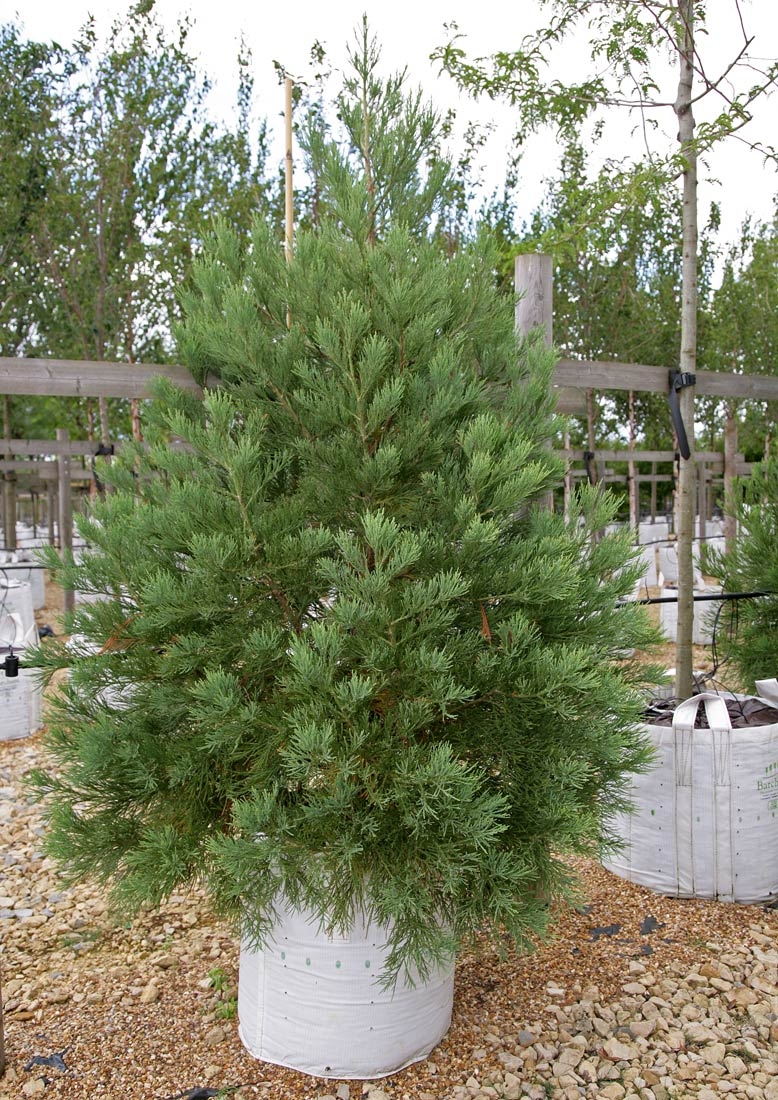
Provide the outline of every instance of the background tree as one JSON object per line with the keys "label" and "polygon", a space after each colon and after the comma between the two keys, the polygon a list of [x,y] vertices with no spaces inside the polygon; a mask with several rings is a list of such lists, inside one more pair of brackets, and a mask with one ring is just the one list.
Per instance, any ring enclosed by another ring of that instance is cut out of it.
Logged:
{"label": "background tree", "polygon": [[[774,374],[778,363],[778,315],[775,310],[778,299],[778,221],[753,222],[749,219],[743,224],[740,239],[729,250],[725,258],[720,284],[713,295],[711,306],[710,333],[706,348],[705,365],[710,368],[737,373]],[[775,428],[775,411],[771,403],[750,403],[736,413],[740,424],[742,448],[751,460],[757,461],[770,451]]]}
{"label": "background tree", "polygon": [[[0,356],[11,356],[32,352],[45,319],[40,273],[33,244],[50,192],[53,165],[46,139],[56,107],[59,81],[62,75],[60,53],[55,47],[23,41],[15,24],[0,26],[0,190],[4,198],[0,208]],[[15,523],[10,521],[11,512],[15,510],[13,487],[15,474],[10,471],[4,474],[4,531],[8,532],[11,548],[15,548]],[[2,428],[4,438],[14,435],[22,417],[23,409],[6,394],[2,400]]]}
{"label": "background tree", "polygon": [[[698,268],[697,170],[699,157],[728,136],[743,139],[742,128],[750,121],[753,102],[775,84],[778,61],[765,66],[748,54],[752,42],[741,18],[742,41],[718,75],[709,76],[695,37],[695,25],[704,27],[706,4],[689,0],[671,2],[608,0],[540,0],[551,13],[548,25],[522,42],[520,49],[470,63],[456,38],[435,55],[460,84],[476,94],[507,97],[517,110],[522,131],[551,123],[569,138],[599,108],[620,107],[639,112],[648,151],[627,175],[630,186],[679,179],[682,183],[682,293],[679,377],[693,377],[697,354]],[[679,580],[678,632],[676,642],[676,692],[679,697],[692,694],[693,563],[692,542],[695,494],[693,449],[694,437],[694,389],[688,384],[680,392],[680,411],[690,449],[680,464],[677,517]],[[595,71],[578,82],[547,77],[549,61],[555,47],[574,33],[586,35]],[[649,131],[662,107],[673,112],[678,140],[657,153],[648,144]],[[677,71],[674,94],[660,94],[668,59]],[[714,106],[708,118],[700,119],[701,105],[708,101]],[[761,145],[762,151],[775,158],[774,149]],[[623,177],[614,179],[624,196]]]}
{"label": "background tree", "polygon": [[[390,974],[411,961],[425,968],[485,926],[520,944],[548,923],[550,899],[567,894],[571,880],[564,853],[597,851],[603,840],[603,813],[618,804],[626,772],[646,762],[635,720],[643,703],[633,685],[645,674],[623,656],[652,637],[642,608],[618,604],[636,580],[625,537],[594,538],[613,511],[608,498],[584,499],[572,522],[537,506],[561,473],[548,444],[556,428],[549,382],[554,357],[538,342],[517,343],[513,297],[496,286],[496,257],[485,234],[451,256],[436,232],[438,193],[416,167],[438,140],[410,94],[398,109],[396,79],[378,84],[373,43],[363,38],[355,54],[356,79],[345,84],[344,126],[356,128],[358,145],[321,131],[310,144],[320,165],[320,220],[297,236],[294,257],[286,263],[272,226],[258,221],[250,242],[223,228],[198,260],[179,335],[181,355],[201,384],[212,373],[221,381],[203,400],[163,387],[150,448],[130,447],[108,474],[116,490],[80,526],[93,547],[79,566],[68,560],[57,575],[106,597],[76,611],[69,624],[95,647],[76,658],[55,641],[39,652],[45,670],[73,663],[72,676],[56,702],[46,743],[58,767],[38,780],[52,801],[50,848],[74,874],[104,878],[125,903],[155,902],[191,878],[205,878],[227,909],[260,937],[272,923],[273,902],[283,894],[342,928],[362,905],[392,928]],[[398,170],[398,133],[418,154]],[[186,441],[185,449],[168,447],[170,432]]]}
{"label": "background tree", "polygon": [[[46,115],[33,99],[26,103],[41,144],[40,173],[47,166],[46,200],[34,225],[28,220],[24,227],[24,250],[30,257],[39,282],[39,312],[34,351],[38,354],[75,359],[169,361],[173,348],[171,328],[180,314],[177,292],[186,279],[200,241],[216,214],[248,231],[252,217],[278,206],[265,175],[267,152],[266,129],[252,118],[253,89],[248,52],[242,47],[238,57],[239,88],[235,128],[214,124],[207,112],[208,79],[201,75],[187,47],[188,26],[184,23],[170,36],[155,21],[153,5],[139,4],[113,25],[103,45],[92,21],[83,28],[79,41],[64,56],[65,77],[57,81],[53,50],[36,43],[25,46],[49,60],[43,79],[56,89]],[[110,434],[106,401],[100,401],[100,434],[106,443]],[[90,406],[67,413],[78,418],[80,435],[93,417]],[[38,419],[49,416],[45,402],[34,408]],[[0,126],[13,141],[9,120],[1,119]],[[57,404],[59,426],[68,425],[62,408]]]}
{"label": "background tree", "polygon": [[[557,176],[549,181],[546,198],[534,215],[518,246],[520,251],[542,251],[554,256],[554,338],[559,349],[571,357],[652,363],[672,363],[677,359],[679,340],[680,254],[680,202],[674,187],[647,187],[641,197],[636,192],[638,183],[624,195],[614,195],[612,171],[605,168],[592,180],[583,148],[577,140],[564,151]],[[654,446],[668,446],[672,435],[665,401],[658,401],[655,395],[635,395],[635,413],[640,435]],[[610,437],[625,429],[628,420],[627,395],[615,392],[598,402],[596,414],[590,415],[588,445],[594,449],[594,415],[601,421],[600,434]]]}

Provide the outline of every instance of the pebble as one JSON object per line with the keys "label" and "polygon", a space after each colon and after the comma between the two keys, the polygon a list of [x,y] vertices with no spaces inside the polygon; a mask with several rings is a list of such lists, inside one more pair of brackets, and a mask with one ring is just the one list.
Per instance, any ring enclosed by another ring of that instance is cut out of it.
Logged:
{"label": "pebble", "polygon": [[142,990],[139,997],[140,1002],[147,1005],[155,1003],[158,1001],[160,994],[159,989],[155,981],[152,978]]}
{"label": "pebble", "polygon": [[22,1087],[22,1092],[24,1096],[33,1096],[43,1094],[46,1088],[46,1083],[44,1078],[35,1078],[24,1083]]}
{"label": "pebble", "polygon": [[[418,1100],[670,1100],[681,1095],[703,1100],[778,1100],[778,954],[772,914],[761,923],[758,907],[754,907],[754,922],[741,944],[701,946],[697,966],[662,968],[625,957],[621,993],[606,1000],[596,985],[564,988],[551,981],[545,985],[545,1005],[526,1017],[518,1005],[514,1024],[487,1018],[474,1034],[458,1084],[442,1085],[448,1069],[445,1048],[441,1046],[423,1066],[423,1092],[404,1089],[401,1075],[391,1084],[354,1084],[332,1082],[319,1100]],[[114,1006],[156,1003],[174,978],[183,957],[175,936],[196,926],[197,944],[186,949],[202,953],[204,974],[197,987],[204,996],[213,985],[206,975],[221,951],[219,939],[184,896],[173,898],[164,922],[143,941],[128,942],[109,964],[114,986],[70,988],[69,960],[93,947],[105,926],[105,901],[94,886],[63,888],[52,862],[39,852],[42,815],[0,766],[0,800],[4,849],[0,863],[0,932],[5,939],[32,935],[45,937],[46,949],[28,949],[25,965],[3,983],[7,1021],[35,1019],[48,1005]],[[46,1094],[45,1078],[24,1073],[12,1083],[11,1070],[0,1083],[0,1100]],[[216,1049],[232,1035],[235,1026],[205,1022],[204,1043]],[[213,1050],[206,1080],[220,1079],[219,1052]],[[19,745],[13,751],[21,756],[23,772],[25,748]]]}
{"label": "pebble", "polygon": [[229,1029],[221,1026],[214,1026],[206,1032],[204,1041],[207,1046],[212,1047],[219,1045],[226,1039],[229,1034]]}

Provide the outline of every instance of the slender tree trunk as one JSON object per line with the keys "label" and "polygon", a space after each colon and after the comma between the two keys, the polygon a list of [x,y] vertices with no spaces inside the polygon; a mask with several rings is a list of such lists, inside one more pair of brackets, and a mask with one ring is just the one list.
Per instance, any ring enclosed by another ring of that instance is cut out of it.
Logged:
{"label": "slender tree trunk", "polygon": [[99,397],[98,402],[101,437],[101,442],[106,445],[110,445],[110,426],[108,408],[108,402],[106,397]]}
{"label": "slender tree trunk", "polygon": [[629,390],[629,444],[630,458],[628,464],[628,478],[629,500],[630,524],[637,538],[639,524],[639,509],[638,488],[636,478],[636,469],[634,457],[635,439],[634,390]]}
{"label": "slender tree trunk", "polygon": [[[58,508],[59,530],[59,545],[61,552],[67,553],[72,552],[73,542],[71,481],[71,462],[70,455],[65,452],[57,456],[58,474]],[[66,588],[63,592],[64,611],[68,612],[73,610],[75,605],[75,592]],[[64,443],[69,441],[70,437],[67,429],[56,429],[56,436],[57,440]]]}
{"label": "slender tree trunk", "polygon": [[[682,222],[683,237],[681,339],[680,372],[693,375],[696,367],[697,330],[697,269],[698,247],[697,212],[697,158],[694,146],[694,119],[692,108],[694,45],[694,0],[677,0],[678,24],[679,86],[674,107],[678,121],[681,151],[684,158]],[[678,620],[676,642],[676,699],[687,699],[693,692],[693,561],[692,552],[695,500],[694,421],[694,385],[687,385],[680,392],[680,409],[690,449],[688,458],[681,457],[678,482],[677,535],[678,575]]]}
{"label": "slender tree trunk", "polygon": [[141,407],[138,399],[133,398],[131,402],[131,411],[132,433],[133,439],[141,442],[143,438],[141,416]]}
{"label": "slender tree trunk", "polygon": [[[5,548],[9,550],[16,550],[16,476],[14,470],[10,469],[4,474],[3,495],[3,519]],[[6,394],[3,399],[3,434],[6,439],[11,440],[11,398]],[[5,455],[6,461],[11,461],[14,457],[9,453]]]}
{"label": "slender tree trunk", "polygon": [[725,550],[728,555],[734,553],[737,530],[737,520],[727,502],[733,500],[736,474],[736,459],[738,443],[738,424],[733,403],[728,403],[726,409],[726,416],[724,434],[724,491],[725,501],[724,528]]}
{"label": "slender tree trunk", "polygon": [[595,440],[596,404],[593,390],[586,390],[586,396],[587,418],[587,437],[588,449],[594,453],[595,448]]}

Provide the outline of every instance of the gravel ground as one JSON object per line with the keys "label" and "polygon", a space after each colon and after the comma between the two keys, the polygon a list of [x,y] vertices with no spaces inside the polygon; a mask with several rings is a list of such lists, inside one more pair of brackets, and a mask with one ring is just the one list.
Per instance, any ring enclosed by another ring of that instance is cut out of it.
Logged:
{"label": "gravel ground", "polygon": [[125,926],[112,921],[100,893],[90,886],[64,889],[53,865],[39,850],[44,818],[21,784],[25,771],[40,761],[39,737],[21,741],[0,742],[0,945],[8,1068],[0,1084],[0,1100],[39,1095],[72,1100],[158,1098],[238,1086],[235,1097],[442,1100],[496,1097],[570,1098],[601,1096],[608,1100],[663,1100],[691,1096],[713,1100],[721,1095],[778,1100],[778,913],[767,908],[667,899],[620,880],[594,863],[577,863],[587,904],[559,915],[555,938],[533,955],[500,960],[487,950],[458,964],[453,1024],[447,1036],[426,1061],[378,1082],[322,1081],[256,1061],[241,1047],[234,1012],[238,948],[231,931],[214,919],[201,895],[181,896]]}
{"label": "gravel ground", "polygon": [[592,862],[576,861],[586,904],[559,914],[554,938],[532,955],[499,959],[488,950],[458,961],[452,1029],[427,1060],[377,1082],[321,1080],[259,1062],[242,1049],[234,1013],[239,946],[230,930],[214,918],[201,894],[183,895],[127,924],[116,924],[95,887],[64,888],[53,865],[42,853],[43,814],[22,785],[24,773],[41,761],[39,736],[0,744],[0,943],[8,1068],[0,1083],[0,1100],[38,1096],[71,1100],[166,1100],[224,1095],[275,1100],[444,1100],[602,1097],[606,1100],[719,1100],[723,1094],[754,1100],[778,1100],[778,913],[774,909],[664,898],[621,880]]}

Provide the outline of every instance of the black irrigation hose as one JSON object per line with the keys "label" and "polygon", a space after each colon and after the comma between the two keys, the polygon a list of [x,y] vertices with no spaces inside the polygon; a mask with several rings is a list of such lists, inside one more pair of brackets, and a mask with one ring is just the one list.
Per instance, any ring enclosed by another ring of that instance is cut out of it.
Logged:
{"label": "black irrigation hose", "polygon": [[[764,597],[774,594],[766,591],[756,591],[748,593],[721,593],[696,595],[692,597],[694,602],[717,601],[721,602]],[[678,603],[678,595],[668,597],[649,597],[637,599],[616,601],[619,606],[631,604],[647,605],[651,604]]]}
{"label": "black irrigation hose", "polygon": [[[719,656],[717,640],[720,631],[725,604],[730,603],[728,632],[731,637],[736,634],[738,621],[738,600],[759,598],[775,595],[768,591],[755,591],[744,593],[717,593],[696,595],[691,598],[695,602],[718,601],[719,605],[716,611],[712,631],[711,653],[714,667],[708,672],[702,674],[701,680],[708,683],[717,691],[713,685],[717,683],[716,674],[723,663]],[[648,597],[640,599],[618,601],[619,606],[634,604],[646,605],[651,604],[678,603],[678,595],[670,597]]]}
{"label": "black irrigation hose", "polygon": [[[671,537],[666,536],[662,538],[649,539],[633,544],[641,548],[655,546],[664,546],[669,548],[673,548],[677,547],[677,539],[675,536]],[[694,542],[702,542],[723,541],[724,535],[706,535],[702,536],[694,535]]]}

